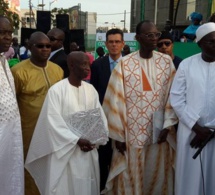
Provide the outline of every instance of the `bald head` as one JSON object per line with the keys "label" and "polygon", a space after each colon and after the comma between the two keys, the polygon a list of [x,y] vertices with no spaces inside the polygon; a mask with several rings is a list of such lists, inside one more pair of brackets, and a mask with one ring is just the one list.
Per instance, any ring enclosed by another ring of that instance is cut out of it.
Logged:
{"label": "bald head", "polygon": [[87,56],[84,52],[78,51],[73,51],[75,52],[71,52],[68,56],[67,59],[67,63],[70,64],[76,65],[76,66],[81,64],[83,62],[84,58],[88,57]]}
{"label": "bald head", "polygon": [[38,32],[40,31],[36,32],[32,34],[31,35],[29,41],[29,45],[31,45],[36,44],[42,40],[46,39],[47,40],[49,41],[49,39],[46,34],[45,34],[42,32]]}
{"label": "bald head", "polygon": [[143,30],[147,29],[149,25],[150,26],[154,26],[156,25],[149,20],[142,20],[144,21],[139,22],[136,27],[136,34],[141,34]]}
{"label": "bald head", "polygon": [[47,34],[47,36],[48,36],[50,40],[51,46],[52,51],[55,51],[63,47],[63,42],[65,38],[65,34],[61,29],[57,28],[54,28],[50,30]]}
{"label": "bald head", "polygon": [[64,41],[65,37],[65,35],[64,31],[58,28],[54,28],[50,30],[47,34],[48,37],[53,37],[57,39],[59,39],[63,41]]}
{"label": "bald head", "polygon": [[67,62],[70,72],[71,78],[75,78],[80,81],[86,77],[89,73],[90,69],[90,65],[89,58],[84,52],[78,51],[74,51],[69,54],[67,58]]}
{"label": "bald head", "polygon": [[31,52],[31,58],[30,58],[33,63],[38,66],[45,66],[50,55],[51,51],[51,46],[49,38],[42,32],[35,32],[30,36],[29,43],[29,48]]}
{"label": "bald head", "polygon": [[8,50],[9,48],[12,40],[12,36],[13,30],[12,26],[9,20],[5,17],[1,15],[0,16],[0,28],[1,32],[0,37],[0,53],[3,52],[9,51]]}

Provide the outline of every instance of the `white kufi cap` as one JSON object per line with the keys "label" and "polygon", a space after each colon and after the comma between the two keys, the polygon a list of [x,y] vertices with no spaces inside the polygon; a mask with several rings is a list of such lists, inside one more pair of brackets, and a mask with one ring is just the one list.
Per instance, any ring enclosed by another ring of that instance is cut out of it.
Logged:
{"label": "white kufi cap", "polygon": [[213,22],[210,22],[206,23],[202,25],[197,29],[196,34],[196,42],[199,42],[203,37],[212,32],[215,32],[215,23]]}

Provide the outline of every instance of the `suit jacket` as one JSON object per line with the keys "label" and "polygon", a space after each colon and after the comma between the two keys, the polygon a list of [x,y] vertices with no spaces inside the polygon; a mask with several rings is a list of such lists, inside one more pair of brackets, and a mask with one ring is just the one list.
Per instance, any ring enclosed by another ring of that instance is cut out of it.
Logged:
{"label": "suit jacket", "polygon": [[178,69],[179,65],[183,59],[179,58],[181,57],[175,56],[174,57],[173,62],[175,66],[176,70]]}
{"label": "suit jacket", "polygon": [[63,49],[61,50],[60,50],[52,56],[49,60],[55,63],[61,67],[63,69],[64,73],[64,78],[67,78],[69,75],[69,69],[67,65],[67,56],[64,51]]}
{"label": "suit jacket", "polygon": [[103,101],[106,90],[109,80],[111,74],[109,58],[110,57],[106,56],[104,57],[103,57],[94,61],[92,64],[91,69],[91,76],[90,83],[94,86],[97,91],[99,95],[99,99],[101,104],[103,103]]}

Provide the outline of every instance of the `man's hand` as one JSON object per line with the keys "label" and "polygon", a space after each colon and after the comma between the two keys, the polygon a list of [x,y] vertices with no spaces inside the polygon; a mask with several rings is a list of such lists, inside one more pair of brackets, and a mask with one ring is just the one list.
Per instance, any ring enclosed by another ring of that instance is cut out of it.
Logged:
{"label": "man's hand", "polygon": [[124,155],[124,151],[126,151],[126,146],[125,142],[123,142],[115,141],[115,144],[116,148],[118,151],[119,152],[123,155]]}
{"label": "man's hand", "polygon": [[77,143],[82,151],[84,152],[88,152],[94,149],[95,148],[95,144],[91,144],[88,140],[84,139],[82,139],[80,138]]}
{"label": "man's hand", "polygon": [[209,128],[205,127],[202,127],[196,123],[193,127],[192,129],[196,134],[196,136],[191,140],[190,144],[192,148],[196,148],[200,147],[205,140],[212,134],[212,132]]}
{"label": "man's hand", "polygon": [[166,141],[167,136],[169,132],[169,129],[165,129],[161,130],[161,131],[158,138],[157,143],[159,144]]}
{"label": "man's hand", "polygon": [[192,148],[196,148],[201,147],[202,144],[204,140],[203,141],[200,137],[199,138],[196,134],[195,137],[191,140],[190,145]]}

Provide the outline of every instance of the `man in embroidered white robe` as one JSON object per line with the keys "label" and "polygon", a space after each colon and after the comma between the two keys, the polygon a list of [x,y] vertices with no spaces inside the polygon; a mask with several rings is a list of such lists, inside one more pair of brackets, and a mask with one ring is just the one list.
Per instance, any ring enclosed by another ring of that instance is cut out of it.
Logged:
{"label": "man in embroidered white robe", "polygon": [[70,71],[70,76],[54,85],[48,92],[32,139],[26,162],[26,167],[33,177],[42,195],[48,195],[52,194],[61,195],[99,195],[99,173],[98,154],[94,144],[92,144],[87,140],[81,138],[73,133],[66,122],[68,115],[82,111],[98,108],[100,108],[102,119],[105,125],[106,131],[105,129],[107,140],[108,140],[107,122],[99,101],[97,93],[93,86],[81,80],[89,73],[89,60],[87,55],[82,52],[72,52],[68,57],[68,63]]}
{"label": "man in embroidered white robe", "polygon": [[[140,50],[130,54],[123,58],[114,69],[109,82],[103,105],[104,111],[107,117],[110,134],[110,136],[115,142],[111,167],[110,172],[104,193],[116,195],[144,195],[173,194],[174,173],[173,173],[174,151],[172,147],[166,140],[167,134],[175,133],[167,129],[177,122],[175,115],[168,101],[169,92],[171,84],[175,71],[173,63],[169,56],[155,51],[156,44],[160,34],[157,30],[154,24],[148,21],[143,21],[137,25],[136,38],[140,44]],[[153,143],[152,122],[153,114],[157,111],[163,111],[164,119],[158,142],[161,144]]]}
{"label": "man in embroidered white robe", "polygon": [[[7,61],[4,56],[0,55],[0,195],[24,195],[24,173],[23,150],[23,146],[22,137],[20,116],[16,99],[15,93],[14,80],[12,75]],[[12,40],[12,35],[13,31],[12,26],[7,18],[0,16],[0,53],[4,52],[8,50]]]}
{"label": "man in embroidered white robe", "polygon": [[173,82],[170,94],[170,101],[179,119],[179,124],[177,134],[177,154],[176,159],[175,192],[176,195],[199,195],[206,194],[210,195],[215,194],[215,186],[214,188],[215,180],[215,141],[214,137],[206,144],[201,153],[196,159],[192,158],[202,144],[212,133],[211,129],[215,129],[215,59],[215,23],[205,23],[196,30],[197,42],[202,51],[201,53],[192,56],[186,59],[180,65],[179,72],[177,72]]}

